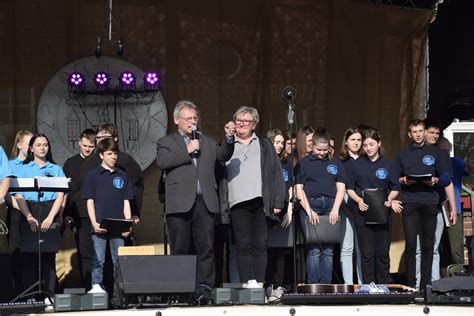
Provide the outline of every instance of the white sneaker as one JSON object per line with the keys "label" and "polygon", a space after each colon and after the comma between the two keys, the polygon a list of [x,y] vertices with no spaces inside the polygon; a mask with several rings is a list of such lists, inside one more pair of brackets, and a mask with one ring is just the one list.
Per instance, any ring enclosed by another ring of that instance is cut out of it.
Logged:
{"label": "white sneaker", "polygon": [[248,282],[243,284],[243,287],[246,288],[263,288],[263,283],[260,283],[255,280],[256,279],[250,279],[252,280],[248,280]]}
{"label": "white sneaker", "polygon": [[272,290],[271,294],[268,298],[269,302],[278,301],[276,300],[281,300],[282,296],[286,291],[286,289],[285,288],[280,286],[280,287],[276,288],[278,289]]}
{"label": "white sneaker", "polygon": [[100,284],[94,284],[91,289],[91,290],[88,291],[89,294],[100,293],[106,293],[106,291],[102,288]]}
{"label": "white sneaker", "polygon": [[53,298],[50,298],[46,297],[44,301],[45,305],[46,305],[45,307],[45,311],[49,312],[54,311],[54,302]]}

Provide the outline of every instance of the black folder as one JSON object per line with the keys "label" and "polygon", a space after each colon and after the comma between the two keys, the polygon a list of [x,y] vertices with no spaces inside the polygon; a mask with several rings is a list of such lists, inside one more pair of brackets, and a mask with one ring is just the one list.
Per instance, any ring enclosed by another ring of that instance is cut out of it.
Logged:
{"label": "black folder", "polygon": [[432,177],[432,174],[423,174],[415,175],[411,174],[413,175],[407,175],[406,178],[408,180],[412,180],[417,182],[418,183],[425,181],[431,181]]}
{"label": "black folder", "polygon": [[366,211],[361,212],[363,215],[366,224],[385,224],[388,222],[388,218],[389,210],[384,204],[387,199],[388,194],[386,189],[375,189],[363,189],[363,199],[364,203],[368,205],[369,209]]}
{"label": "black folder", "polygon": [[[41,253],[56,253],[59,251],[60,239],[60,227],[59,223],[52,223],[49,229],[45,232],[41,232]],[[27,253],[36,253],[38,250],[38,232],[33,232],[30,227],[27,221],[22,221],[20,225],[21,236],[21,240],[20,251]]]}
{"label": "black folder", "polygon": [[112,237],[120,237],[122,233],[130,231],[130,227],[131,228],[133,223],[132,219],[123,219],[103,218],[100,224],[100,228],[106,229],[107,230],[107,234]]}
{"label": "black folder", "polygon": [[340,218],[335,225],[329,223],[329,215],[327,214],[325,215],[318,215],[319,219],[319,224],[314,225],[309,222],[306,215],[304,222],[301,223],[303,227],[302,227],[304,239],[306,244],[341,243],[341,235]]}

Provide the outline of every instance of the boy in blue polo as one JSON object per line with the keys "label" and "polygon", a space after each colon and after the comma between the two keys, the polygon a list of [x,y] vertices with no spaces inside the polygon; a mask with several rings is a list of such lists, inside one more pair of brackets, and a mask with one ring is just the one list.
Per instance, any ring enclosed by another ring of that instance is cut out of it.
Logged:
{"label": "boy in blue polo", "polygon": [[109,236],[106,230],[99,226],[103,218],[124,219],[131,219],[131,212],[129,200],[133,198],[133,189],[126,172],[116,166],[118,147],[117,143],[112,137],[101,141],[97,146],[98,152],[102,161],[101,165],[90,171],[86,176],[82,188],[82,198],[87,200],[87,208],[89,217],[93,228],[92,235],[93,248],[92,269],[92,288],[88,293],[105,293],[101,286],[103,278],[103,268],[105,260],[105,252],[108,239],[114,268],[114,272],[117,264],[118,250],[119,246],[124,246],[124,240],[122,237],[128,237],[129,232],[123,233],[121,237],[113,236]]}

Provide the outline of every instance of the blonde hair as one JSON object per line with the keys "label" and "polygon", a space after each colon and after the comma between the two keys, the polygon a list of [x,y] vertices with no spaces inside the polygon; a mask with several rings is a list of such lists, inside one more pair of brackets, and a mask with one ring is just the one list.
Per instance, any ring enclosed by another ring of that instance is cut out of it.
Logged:
{"label": "blonde hair", "polygon": [[17,145],[22,141],[25,136],[33,136],[33,134],[31,131],[27,130],[21,130],[16,133],[15,137],[10,154],[10,158],[12,159],[16,158],[19,154],[19,149]]}

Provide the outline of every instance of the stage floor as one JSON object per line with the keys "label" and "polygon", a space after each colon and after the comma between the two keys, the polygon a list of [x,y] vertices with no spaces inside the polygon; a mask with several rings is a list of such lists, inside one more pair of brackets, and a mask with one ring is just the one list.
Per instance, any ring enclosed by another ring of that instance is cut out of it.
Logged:
{"label": "stage floor", "polygon": [[259,315],[286,316],[290,315],[301,316],[313,316],[317,315],[326,316],[333,316],[337,315],[352,316],[370,315],[377,316],[412,316],[428,315],[433,316],[445,316],[449,315],[462,316],[474,316],[474,310],[473,306],[450,306],[409,304],[407,305],[331,305],[292,306],[282,305],[275,306],[271,305],[220,306],[200,307],[176,307],[162,308],[92,311],[71,312],[55,313],[42,313],[39,315],[48,315],[57,316],[62,315],[67,316],[80,315],[84,316],[91,315],[104,315],[116,316],[125,315],[176,316],[231,316],[250,316]]}

